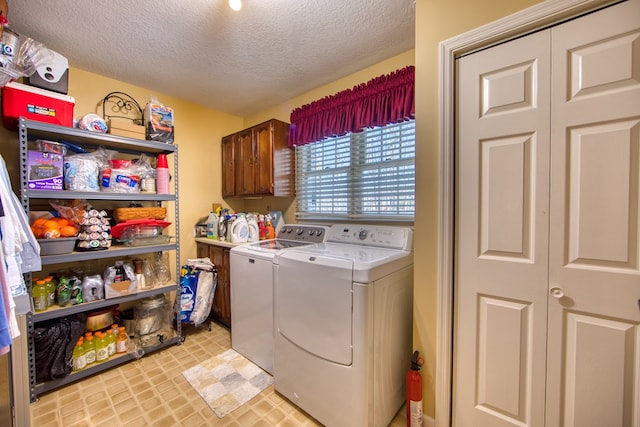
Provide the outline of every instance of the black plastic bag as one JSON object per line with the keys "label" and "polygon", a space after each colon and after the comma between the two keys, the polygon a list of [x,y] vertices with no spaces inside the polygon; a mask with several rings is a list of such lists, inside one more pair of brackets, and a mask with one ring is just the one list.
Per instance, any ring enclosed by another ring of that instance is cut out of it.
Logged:
{"label": "black plastic bag", "polygon": [[86,322],[86,317],[83,313],[77,315],[65,317],[46,322],[39,323],[34,329],[33,333],[35,352],[35,360],[36,382],[44,382],[65,377],[71,373],[73,364],[72,360],[73,350],[77,341],[84,333]]}

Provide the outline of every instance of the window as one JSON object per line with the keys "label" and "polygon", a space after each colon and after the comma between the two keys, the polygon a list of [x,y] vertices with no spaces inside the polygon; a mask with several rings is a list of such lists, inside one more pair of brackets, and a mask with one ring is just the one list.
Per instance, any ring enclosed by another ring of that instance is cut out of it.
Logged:
{"label": "window", "polygon": [[295,147],[296,173],[297,213],[298,218],[355,219],[369,218],[379,220],[414,220],[415,209],[415,120],[368,129],[338,137],[328,138],[318,142]]}

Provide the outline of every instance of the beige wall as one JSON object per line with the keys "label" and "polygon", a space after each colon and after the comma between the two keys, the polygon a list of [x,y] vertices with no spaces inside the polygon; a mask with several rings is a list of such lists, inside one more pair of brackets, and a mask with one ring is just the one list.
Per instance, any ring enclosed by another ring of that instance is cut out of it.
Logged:
{"label": "beige wall", "polygon": [[439,112],[439,43],[445,40],[523,9],[539,2],[534,0],[416,0],[416,122],[418,143],[416,164],[417,168],[416,217],[414,247],[415,278],[414,283],[414,347],[426,358],[423,370],[423,402],[425,414],[433,417],[435,413],[435,385],[437,306],[437,268],[439,153],[438,126]]}
{"label": "beige wall", "polygon": [[[133,86],[74,68],[70,70],[69,93],[76,98],[75,116],[78,117],[88,112],[96,112],[96,104],[112,91],[121,91],[130,95],[140,103],[143,109],[150,96],[156,96],[159,102],[174,109],[175,143],[179,148],[178,154],[180,230],[181,242],[180,247],[182,264],[189,258],[195,258],[196,254],[195,244],[192,238],[193,227],[199,218],[210,212],[212,202],[223,202],[221,195],[220,141],[223,136],[242,128],[243,122],[241,117],[229,115],[143,88]],[[102,115],[102,107],[99,107],[98,115]]]}
{"label": "beige wall", "polygon": [[[95,111],[99,101],[110,91],[121,91],[132,95],[143,107],[150,95],[156,95],[161,102],[175,110],[176,143],[179,147],[180,226],[181,238],[181,261],[195,257],[195,244],[191,238],[193,226],[198,218],[209,211],[211,202],[221,202],[220,137],[271,118],[276,118],[288,122],[291,110],[312,101],[335,93],[407,65],[416,64],[417,180],[415,236],[414,242],[415,266],[414,347],[425,357],[426,363],[423,369],[423,387],[424,413],[432,418],[435,413],[435,397],[436,331],[438,207],[439,154],[438,150],[439,84],[438,44],[442,41],[535,4],[537,0],[416,0],[416,36],[415,51],[409,51],[336,81],[306,93],[254,115],[246,117],[232,116],[142,88],[133,86],[74,68],[70,70],[69,94],[76,99],[75,117]],[[225,200],[224,204],[238,210],[283,210],[288,223],[294,221],[294,199],[265,198],[256,200]],[[12,170],[12,180],[17,179],[17,146],[15,133],[0,130],[0,151]]]}

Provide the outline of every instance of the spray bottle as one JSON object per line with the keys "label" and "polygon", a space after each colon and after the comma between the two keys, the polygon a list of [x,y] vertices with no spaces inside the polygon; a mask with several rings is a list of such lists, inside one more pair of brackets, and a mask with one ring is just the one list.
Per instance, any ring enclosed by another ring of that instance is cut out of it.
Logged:
{"label": "spray bottle", "polygon": [[265,219],[264,215],[260,214],[258,217],[259,238],[259,240],[264,240],[266,237],[267,231],[266,226]]}
{"label": "spray bottle", "polygon": [[422,380],[420,372],[421,367],[424,362],[423,358],[419,357],[419,352],[415,351],[412,356],[410,369],[407,373],[406,380],[406,409],[407,427],[423,427],[423,413],[422,390]]}
{"label": "spray bottle", "polygon": [[271,217],[268,213],[266,216],[266,222],[265,226],[266,228],[265,239],[274,239],[275,237],[275,230],[272,224],[272,219]]}
{"label": "spray bottle", "polygon": [[228,214],[228,209],[224,208],[226,209],[221,210],[220,214],[218,216],[218,237],[220,241],[226,241],[227,234]]}

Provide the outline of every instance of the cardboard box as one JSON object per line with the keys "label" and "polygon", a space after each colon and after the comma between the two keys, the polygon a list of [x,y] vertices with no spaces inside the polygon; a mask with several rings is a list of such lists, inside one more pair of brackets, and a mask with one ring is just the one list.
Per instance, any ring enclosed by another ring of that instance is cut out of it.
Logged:
{"label": "cardboard box", "polygon": [[105,284],[105,298],[107,299],[132,294],[138,292],[138,283],[130,280],[125,280],[120,282],[114,282]]}
{"label": "cardboard box", "polygon": [[120,118],[113,117],[107,120],[108,133],[115,135],[144,140],[145,138],[145,130],[144,126],[134,124],[131,120]]}
{"label": "cardboard box", "polygon": [[28,119],[64,126],[73,127],[73,118],[75,103],[75,99],[72,97],[14,82],[11,82],[2,87],[3,124],[7,129],[14,130],[17,128],[17,119],[22,116]]}
{"label": "cardboard box", "polygon": [[27,157],[28,182],[27,187],[31,190],[63,190],[63,156],[60,154],[28,150]]}

